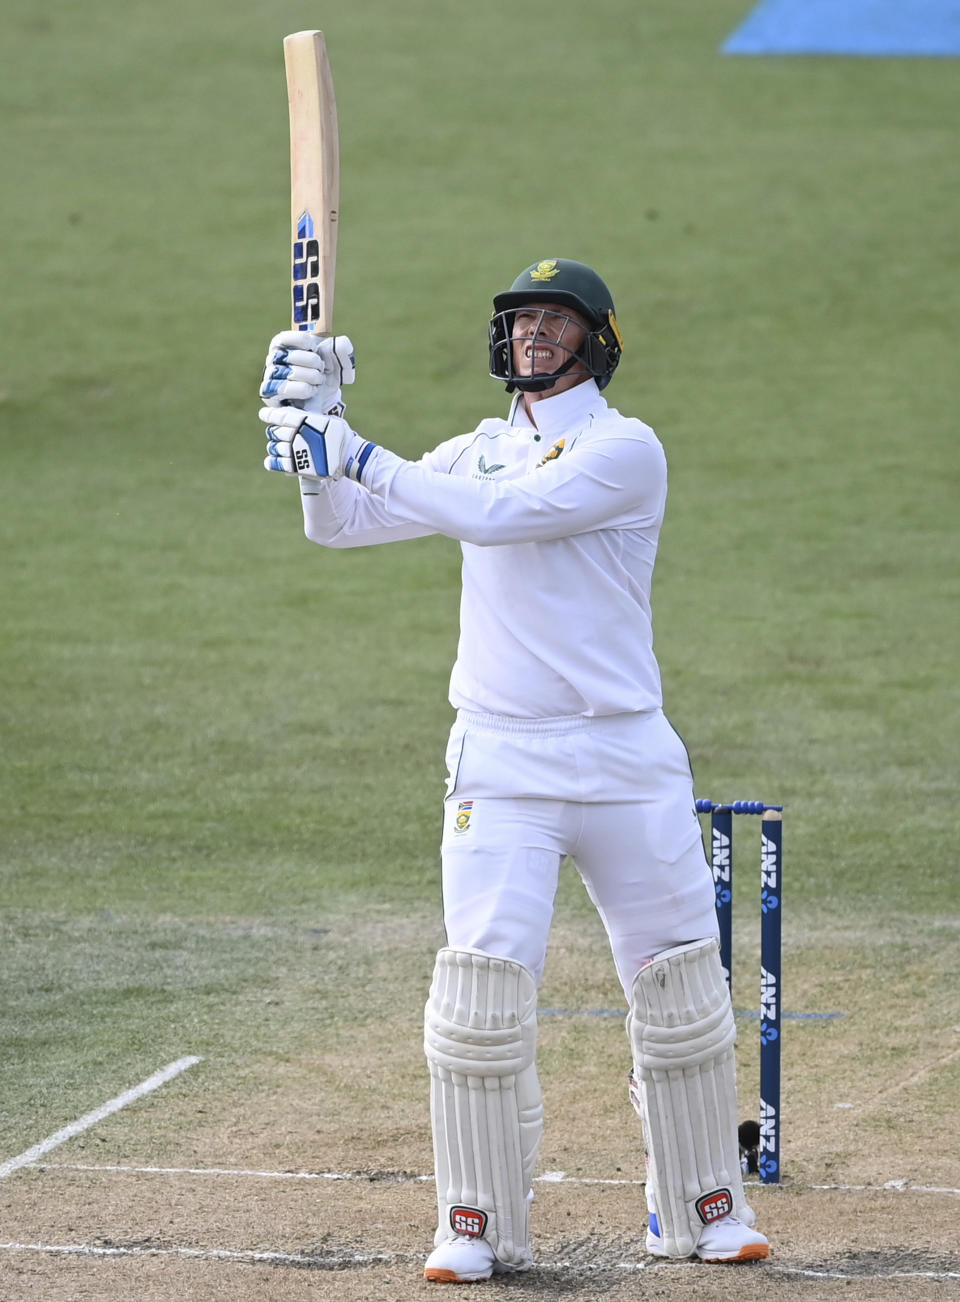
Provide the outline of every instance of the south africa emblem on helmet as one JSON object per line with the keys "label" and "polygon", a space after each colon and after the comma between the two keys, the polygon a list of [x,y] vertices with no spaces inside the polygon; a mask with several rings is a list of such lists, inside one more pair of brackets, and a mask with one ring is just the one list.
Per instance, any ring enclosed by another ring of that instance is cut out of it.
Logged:
{"label": "south africa emblem on helmet", "polygon": [[468,830],[473,806],[473,800],[465,800],[459,802],[455,821],[455,829],[458,834],[464,833]]}
{"label": "south africa emblem on helmet", "polygon": [[544,282],[548,282],[558,274],[559,270],[557,264],[557,260],[541,260],[530,274],[531,280],[539,283]]}

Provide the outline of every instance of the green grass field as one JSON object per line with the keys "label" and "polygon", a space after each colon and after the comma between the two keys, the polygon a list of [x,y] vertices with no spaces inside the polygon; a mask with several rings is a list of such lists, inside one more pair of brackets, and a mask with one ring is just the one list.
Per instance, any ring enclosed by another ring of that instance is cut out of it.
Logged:
{"label": "green grass field", "polygon": [[[853,954],[889,947],[874,971],[938,1044],[956,1022],[958,896],[956,843],[958,568],[956,348],[960,325],[957,63],[947,60],[727,59],[716,52],[748,0],[612,0],[596,12],[583,4],[373,0],[341,5],[95,1],[51,10],[9,0],[1,104],[4,142],[0,528],[4,554],[2,614],[0,1162],[184,1052],[201,1054],[242,1087],[325,1023],[372,1017],[363,997],[376,956],[363,946],[315,983],[304,973],[323,936],[378,919],[423,917],[423,971],[438,927],[438,841],[447,675],[456,645],[458,549],[443,539],[330,555],[302,540],[296,488],[262,472],[256,389],[267,339],[287,323],[287,127],[280,38],[301,26],[325,28],[337,85],[343,176],[336,324],[354,339],[361,367],[348,412],[359,430],[410,457],[506,406],[502,389],[485,375],[489,299],[533,259],[564,255],[593,263],[613,287],[627,348],[609,399],[655,426],[668,451],[672,486],[653,599],[668,713],[692,750],[699,795],[780,799],[787,805],[786,986],[843,1009],[857,972],[812,966],[816,938],[843,929]],[[877,1009],[870,1071],[884,1073],[900,1051]],[[561,889],[560,921],[584,917],[589,907],[571,873]],[[214,1074],[170,1090],[218,1091]],[[754,882],[743,875],[738,908],[755,906]],[[265,1006],[282,988],[289,1017]],[[416,1005],[400,1010],[415,1041]]]}

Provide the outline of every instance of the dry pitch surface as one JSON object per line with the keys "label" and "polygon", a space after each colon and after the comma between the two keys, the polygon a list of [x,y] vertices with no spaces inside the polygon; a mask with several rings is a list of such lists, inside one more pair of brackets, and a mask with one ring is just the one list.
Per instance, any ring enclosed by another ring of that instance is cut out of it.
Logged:
{"label": "dry pitch surface", "polygon": [[[0,1181],[0,1295],[5,1302],[152,1299],[412,1299],[438,1295],[421,1277],[434,1217],[424,1068],[419,1049],[418,1019],[423,965],[430,948],[414,924],[395,921],[348,942],[374,941],[383,958],[371,977],[371,989],[390,989],[401,1014],[391,1024],[330,1025],[298,1055],[253,1062],[242,1078],[218,1079],[218,1064],[206,1059],[175,1080]],[[829,993],[842,1018],[787,1023],[785,1182],[751,1189],[751,1200],[774,1247],[770,1262],[738,1268],[654,1261],[643,1252],[642,1162],[636,1122],[625,1098],[626,1043],[619,1018],[596,1014],[617,1001],[594,929],[558,930],[543,994],[541,1028],[541,1062],[547,1117],[534,1210],[537,1267],[523,1276],[500,1277],[480,1287],[502,1298],[764,1298],[931,1299],[960,1295],[960,1252],[955,1227],[960,1201],[952,1126],[960,1052],[957,1031],[932,1036],[915,999],[919,970],[905,978],[902,1009],[897,984],[888,981],[882,1008],[868,994],[878,973],[850,935],[819,930],[804,943],[804,963],[791,963],[788,1008],[812,1007]],[[755,1113],[755,1022],[741,1021],[742,1114]],[[330,943],[322,962],[342,963],[347,941]],[[830,980],[834,971],[860,971],[856,981]],[[934,973],[940,961],[935,944],[925,959]],[[889,1063],[883,1074],[871,1065],[877,1052]]]}

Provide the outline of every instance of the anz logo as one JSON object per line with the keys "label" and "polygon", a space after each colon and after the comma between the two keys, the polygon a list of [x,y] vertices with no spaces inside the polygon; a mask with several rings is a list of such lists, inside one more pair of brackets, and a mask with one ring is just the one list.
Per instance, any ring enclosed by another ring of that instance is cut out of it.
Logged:
{"label": "anz logo", "polygon": [[318,281],[320,273],[320,246],[315,234],[314,220],[308,212],[303,212],[297,220],[297,237],[292,246],[292,279],[293,323],[298,330],[312,330],[320,318],[320,287]]}
{"label": "anz logo", "polygon": [[778,1144],[777,1133],[777,1109],[761,1098],[760,1108],[761,1112],[760,1121],[760,1140],[759,1144],[760,1154],[759,1168],[762,1176],[769,1176],[775,1174],[778,1168],[777,1153]]}
{"label": "anz logo", "polygon": [[768,1023],[775,1023],[779,1017],[779,995],[777,977],[765,968],[761,968],[761,1011],[762,1025],[761,1030],[762,1038],[777,1039],[777,1032],[775,1026],[768,1026]]}
{"label": "anz logo", "polygon": [[729,837],[714,826],[712,834],[712,867],[715,883],[721,883],[729,887],[731,877],[731,869],[730,854],[731,846]]}
{"label": "anz logo", "polygon": [[771,892],[779,892],[778,867],[778,859],[777,848],[774,842],[764,836],[762,840],[761,851],[761,864],[762,886]]}

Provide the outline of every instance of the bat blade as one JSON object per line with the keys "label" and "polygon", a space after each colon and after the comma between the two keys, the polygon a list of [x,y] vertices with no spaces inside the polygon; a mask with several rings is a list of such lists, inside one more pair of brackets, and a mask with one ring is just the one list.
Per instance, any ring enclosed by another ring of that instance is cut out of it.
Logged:
{"label": "bat blade", "polygon": [[334,86],[324,37],[322,31],[303,31],[286,36],[283,43],[289,108],[291,199],[292,327],[325,335],[332,334],[340,189],[339,140]]}

